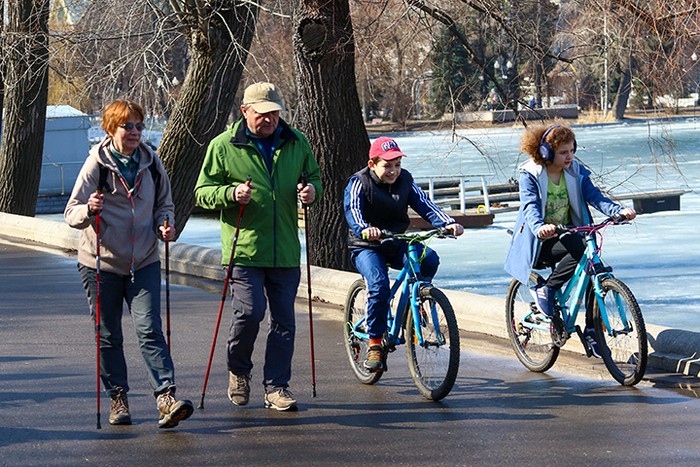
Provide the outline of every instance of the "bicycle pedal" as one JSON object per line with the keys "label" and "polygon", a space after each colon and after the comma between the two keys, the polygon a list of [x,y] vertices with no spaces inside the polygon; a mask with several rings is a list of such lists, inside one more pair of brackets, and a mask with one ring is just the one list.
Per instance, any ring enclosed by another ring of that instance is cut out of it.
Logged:
{"label": "bicycle pedal", "polygon": [[558,347],[563,347],[568,339],[569,335],[561,318],[557,315],[550,317],[550,335],[552,339],[553,344]]}

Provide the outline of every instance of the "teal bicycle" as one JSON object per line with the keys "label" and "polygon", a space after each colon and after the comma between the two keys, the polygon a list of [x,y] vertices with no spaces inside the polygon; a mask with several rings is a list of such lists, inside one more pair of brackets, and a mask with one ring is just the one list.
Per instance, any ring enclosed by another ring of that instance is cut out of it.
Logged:
{"label": "teal bicycle", "polygon": [[[388,329],[384,339],[384,348],[391,353],[401,344],[406,344],[408,364],[412,378],[420,393],[429,400],[440,400],[449,394],[456,380],[460,357],[460,339],[456,318],[452,307],[446,295],[420,274],[420,245],[424,246],[429,239],[451,237],[442,228],[423,233],[405,234],[383,234],[385,238],[394,237],[408,242],[408,259],[391,287],[388,317]],[[375,384],[381,377],[384,371],[370,372],[363,364],[367,357],[369,338],[366,325],[367,289],[364,279],[359,279],[350,286],[345,305],[344,330],[344,345],[355,376],[364,384]]]}
{"label": "teal bicycle", "polygon": [[[515,279],[511,281],[506,297],[506,320],[509,337],[517,357],[525,367],[534,372],[544,372],[553,366],[565,341],[575,333],[579,336],[590,358],[591,352],[585,342],[580,326],[576,324],[579,309],[585,304],[587,316],[591,316],[595,329],[597,345],[606,367],[615,380],[626,386],[635,385],[643,378],[647,363],[648,344],[644,321],[638,302],[628,287],[621,281],[613,276],[611,267],[605,265],[600,255],[603,233],[609,225],[623,223],[625,217],[610,217],[598,224],[569,228],[559,227],[558,234],[564,235],[581,233],[585,238],[586,250],[571,279],[562,290],[556,292],[554,309],[560,313],[565,327],[564,336],[552,331],[551,320],[537,309],[529,289],[544,280],[538,272],[530,274],[529,284],[524,285]],[[543,269],[553,265],[541,265]]]}

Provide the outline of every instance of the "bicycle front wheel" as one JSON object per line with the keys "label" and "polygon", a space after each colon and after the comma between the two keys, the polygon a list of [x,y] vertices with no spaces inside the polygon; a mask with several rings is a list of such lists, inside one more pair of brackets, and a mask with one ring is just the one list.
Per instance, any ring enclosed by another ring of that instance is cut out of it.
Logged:
{"label": "bicycle front wheel", "polygon": [[368,341],[360,338],[353,332],[356,329],[361,332],[366,332],[366,317],[367,297],[366,286],[364,280],[358,279],[351,286],[348,293],[345,305],[343,329],[344,327],[343,339],[344,345],[353,371],[358,380],[364,384],[375,384],[381,377],[384,372],[371,372],[364,367],[364,363],[367,357],[368,347]]}
{"label": "bicycle front wheel", "polygon": [[[427,399],[437,401],[447,396],[453,387],[457,376],[460,357],[460,341],[456,318],[452,307],[449,301],[442,291],[433,287],[425,287],[420,289],[419,298],[419,324],[415,323],[409,308],[405,329],[408,364],[414,382],[421,394]],[[418,341],[415,324],[419,326],[423,341],[422,346]]]}
{"label": "bicycle front wheel", "polygon": [[[535,304],[528,288],[514,278],[508,287],[506,302],[506,322],[509,339],[517,357],[522,364],[532,372],[544,372],[553,366],[558,357],[560,348],[553,344],[551,334],[547,326],[537,321],[542,320],[535,313]],[[530,282],[534,285],[543,279],[536,273],[531,273]]]}
{"label": "bicycle front wheel", "polygon": [[[629,288],[620,280],[613,278],[606,278],[601,281],[601,285],[605,309],[601,310],[595,293],[592,287],[588,295],[587,306],[591,306],[596,330],[597,341],[601,349],[601,355],[608,370],[615,380],[621,384],[627,386],[635,385],[643,378],[647,363],[648,346],[645,326],[639,305]],[[606,328],[601,317],[604,312],[611,328]]]}

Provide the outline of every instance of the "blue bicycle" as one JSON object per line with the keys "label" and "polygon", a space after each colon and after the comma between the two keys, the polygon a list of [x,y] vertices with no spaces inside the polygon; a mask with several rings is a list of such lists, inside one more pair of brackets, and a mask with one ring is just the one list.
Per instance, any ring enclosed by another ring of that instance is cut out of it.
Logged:
{"label": "blue bicycle", "polygon": [[[442,228],[423,233],[384,235],[408,241],[408,259],[391,287],[387,332],[384,338],[384,349],[392,353],[398,345],[406,344],[408,363],[412,378],[420,393],[429,400],[440,400],[449,394],[457,377],[460,355],[460,341],[456,318],[452,307],[447,297],[420,273],[420,245],[424,246],[429,239],[450,237]],[[384,372],[371,372],[362,365],[367,357],[369,338],[366,328],[367,288],[363,278],[352,283],[348,293],[345,306],[344,342],[351,366],[358,380],[365,384],[375,384]]]}
{"label": "blue bicycle", "polygon": [[[603,234],[608,225],[623,223],[625,217],[610,217],[598,224],[569,228],[559,227],[558,234],[564,235],[580,233],[584,235],[586,246],[585,254],[579,263],[572,278],[562,290],[556,291],[554,311],[560,313],[565,327],[564,336],[552,330],[551,321],[547,316],[539,312],[528,289],[544,280],[538,272],[530,274],[530,283],[525,285],[514,279],[509,286],[506,301],[506,319],[509,336],[517,357],[525,367],[534,372],[544,372],[553,366],[559,354],[560,348],[573,333],[578,334],[590,358],[591,352],[576,321],[580,307],[585,303],[586,312],[592,319],[596,334],[596,341],[602,358],[612,377],[622,385],[631,386],[637,384],[643,377],[646,369],[648,348],[645,326],[641,311],[636,299],[628,287],[621,281],[613,276],[611,267],[605,265],[600,257],[599,236],[601,246]],[[553,265],[541,265],[543,269]]]}

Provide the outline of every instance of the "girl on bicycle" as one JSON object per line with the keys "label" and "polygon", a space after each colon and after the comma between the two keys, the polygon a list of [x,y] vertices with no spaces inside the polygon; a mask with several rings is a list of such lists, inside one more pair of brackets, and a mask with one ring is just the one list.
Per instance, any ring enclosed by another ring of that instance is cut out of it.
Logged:
{"label": "girl on bicycle", "polygon": [[[578,226],[590,224],[592,220],[589,204],[608,216],[620,214],[630,221],[637,215],[633,209],[624,207],[606,197],[590,180],[590,171],[574,158],[577,146],[574,132],[564,125],[557,124],[547,127],[527,128],[522,135],[520,149],[531,157],[519,167],[521,173],[519,182],[520,206],[510,247],[505,264],[505,270],[523,284],[528,284],[532,269],[554,268],[550,276],[541,284],[532,284],[531,292],[540,311],[551,318],[553,330],[559,335],[565,332],[561,317],[554,309],[554,293],[572,277],[585,249],[584,238],[576,234],[559,236],[556,232],[557,225]],[[591,316],[587,316],[584,337],[593,355],[599,358]]]}
{"label": "girl on bicycle", "polygon": [[[401,269],[406,259],[407,247],[405,242],[380,241],[383,229],[394,233],[404,233],[409,225],[408,206],[412,208],[427,221],[437,228],[445,227],[457,236],[463,234],[463,227],[430,200],[427,196],[414,182],[410,172],[401,169],[401,160],[405,155],[394,140],[387,137],[380,137],[371,144],[368,166],[351,176],[345,191],[344,199],[345,217],[350,229],[348,243],[351,250],[351,261],[366,281],[368,298],[367,311],[368,332],[370,339],[368,356],[363,365],[370,371],[375,372],[384,370],[382,339],[386,330],[390,290],[387,264],[396,269]],[[433,277],[439,265],[438,255],[431,248],[426,248],[421,265],[421,272],[428,277]]]}

